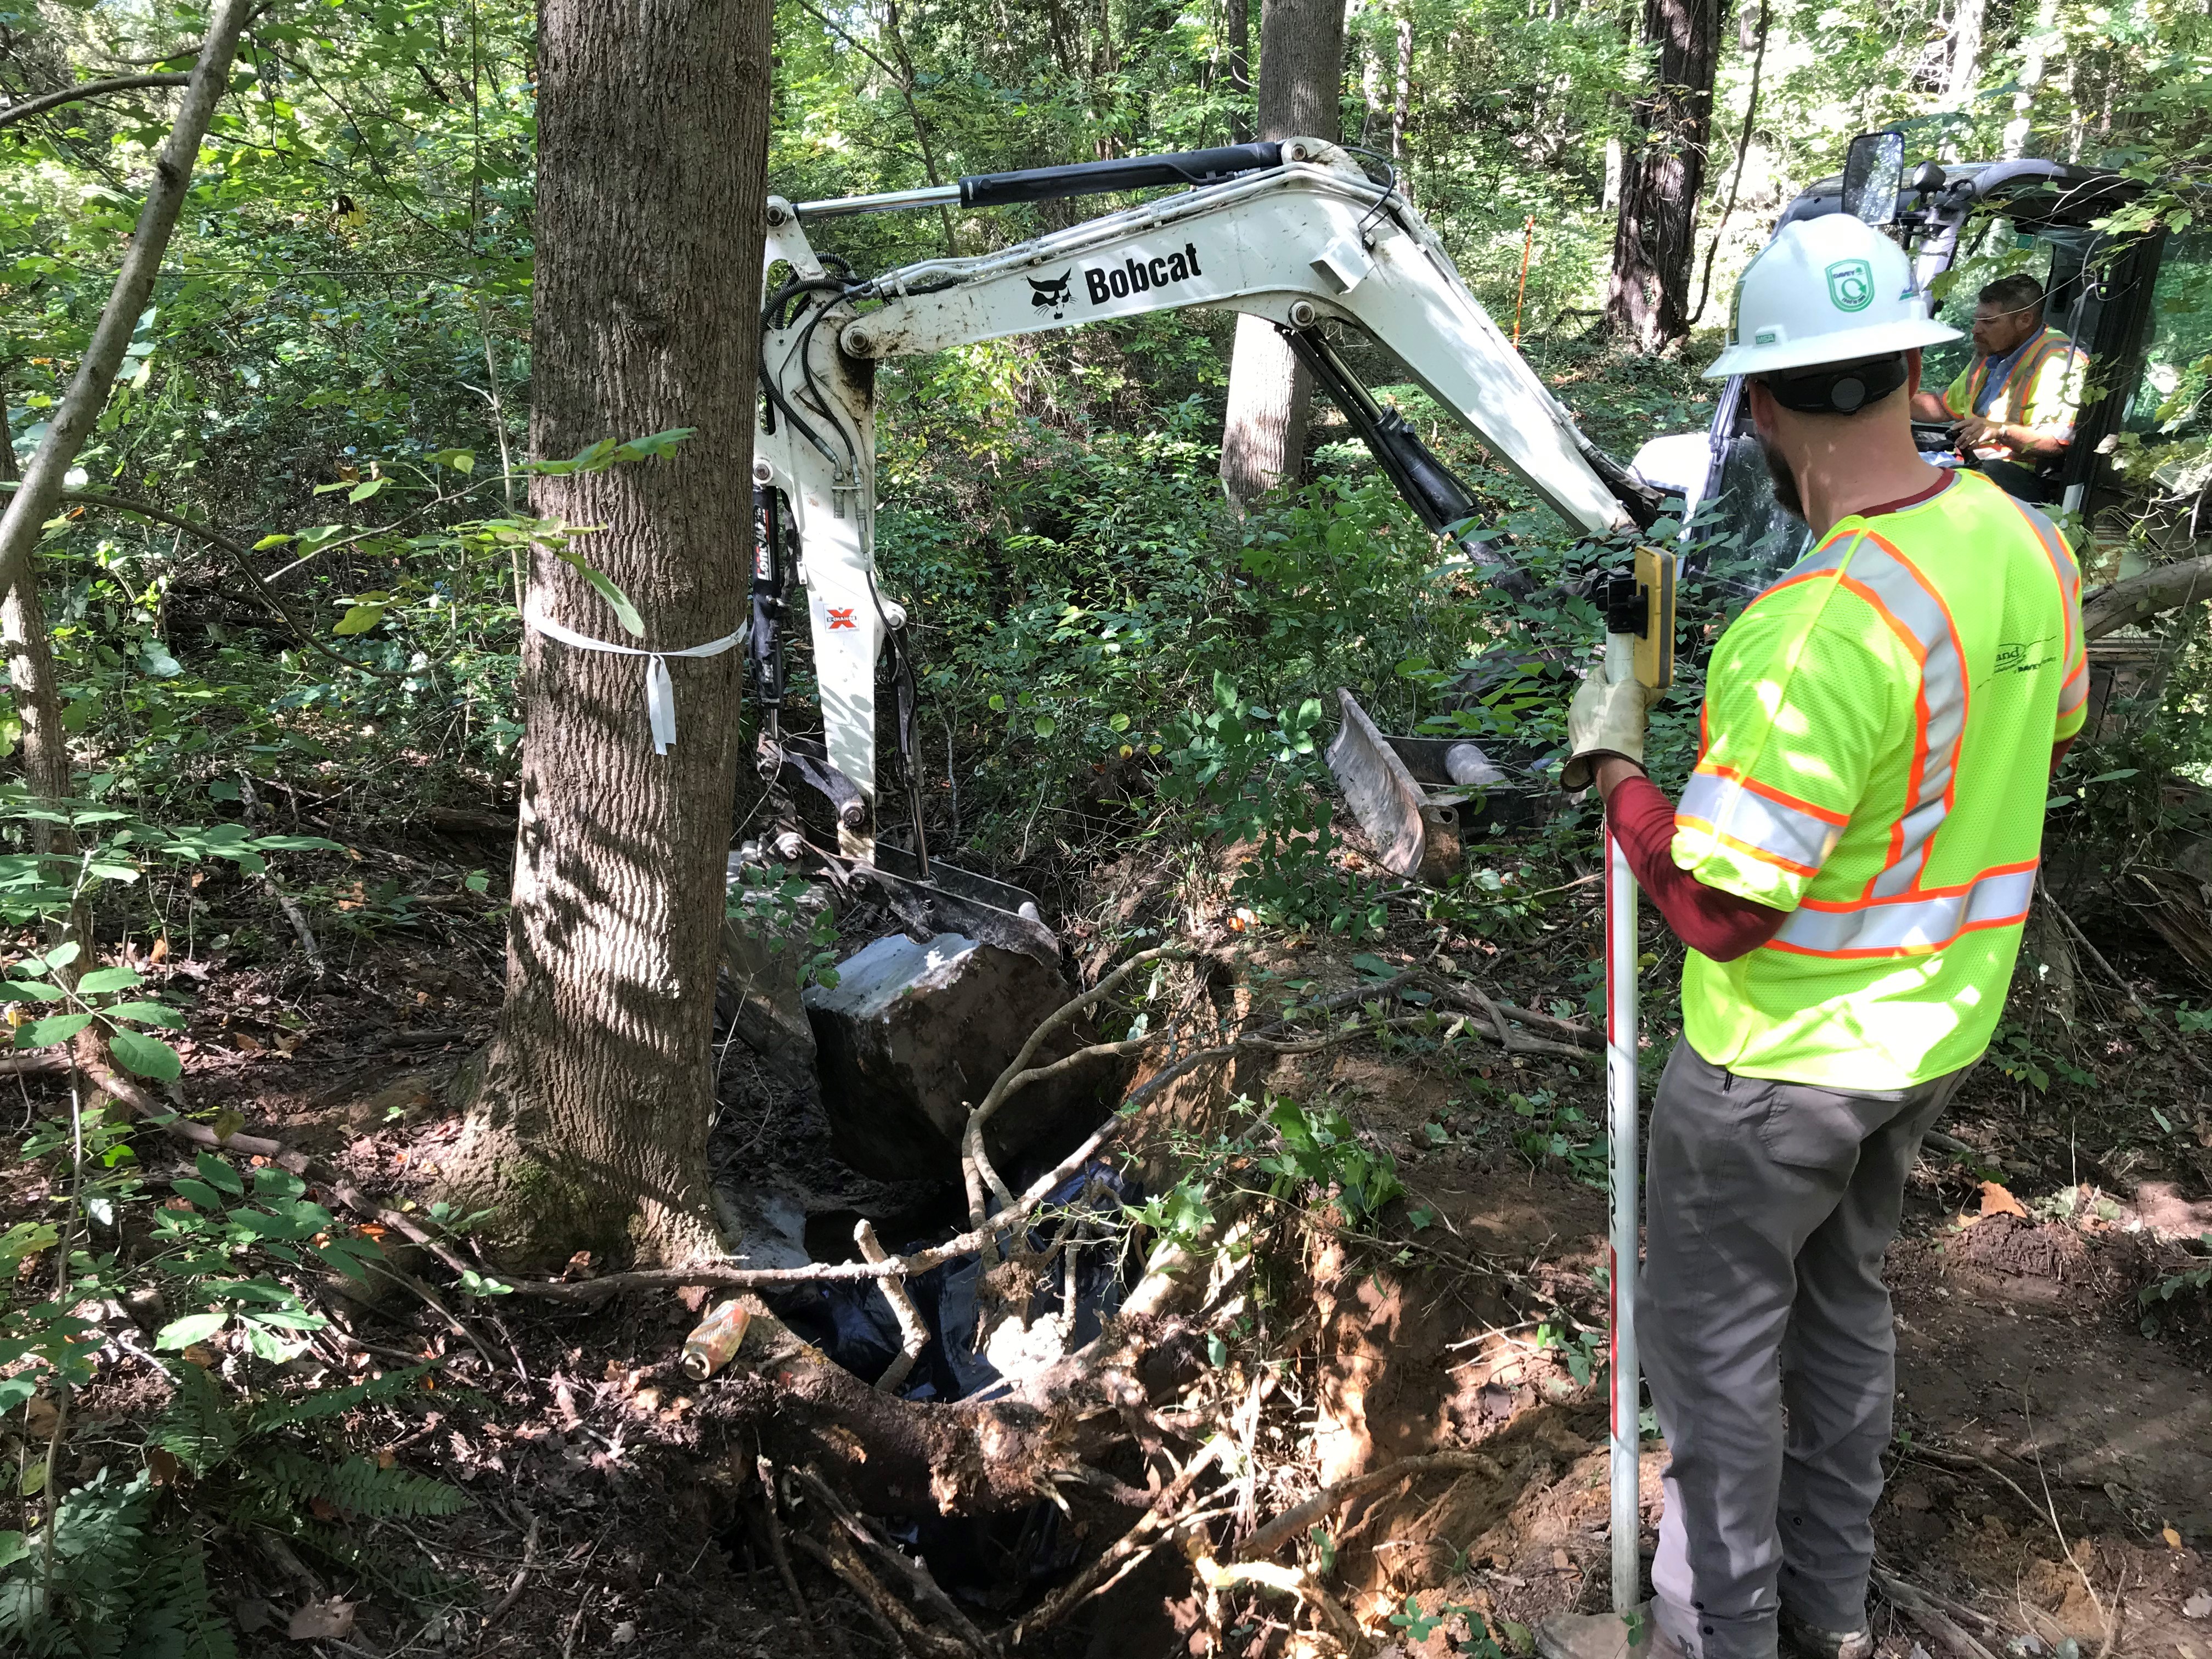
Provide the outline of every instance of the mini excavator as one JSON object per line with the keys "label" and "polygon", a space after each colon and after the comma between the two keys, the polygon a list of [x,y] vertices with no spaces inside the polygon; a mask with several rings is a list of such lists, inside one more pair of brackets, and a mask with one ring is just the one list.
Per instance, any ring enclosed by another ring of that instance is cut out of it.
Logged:
{"label": "mini excavator", "polygon": [[[809,848],[836,878],[871,887],[917,938],[947,930],[1056,963],[1059,945],[1028,893],[932,858],[922,828],[908,611],[876,577],[874,364],[1011,335],[1204,307],[1253,313],[1273,324],[1425,526],[1461,545],[1480,578],[1525,592],[1528,579],[1472,532],[1473,495],[1399,413],[1378,404],[1330,337],[1346,327],[1370,340],[1571,525],[1599,535],[1652,521],[1659,497],[1590,442],[1474,300],[1440,242],[1388,176],[1376,179],[1347,149],[1315,138],[1292,139],[966,178],[943,187],[769,207],[765,270],[791,274],[766,293],[755,470],[757,529],[750,653],[763,720],[758,764],[786,803],[805,791],[826,799],[836,827],[835,848],[808,841],[789,812],[778,833],[790,849]],[[1500,775],[1474,744],[1383,737],[1345,691],[1342,728],[1328,757],[1347,797],[1395,872],[1430,876],[1458,852],[1454,806]],[[1164,186],[1174,192],[978,258],[926,259],[873,277],[860,277],[811,246],[807,227],[844,216],[953,205],[976,209]],[[804,586],[823,726],[819,740],[783,730],[784,640],[794,582]],[[910,826],[905,847],[878,836],[878,665],[886,647]]]}

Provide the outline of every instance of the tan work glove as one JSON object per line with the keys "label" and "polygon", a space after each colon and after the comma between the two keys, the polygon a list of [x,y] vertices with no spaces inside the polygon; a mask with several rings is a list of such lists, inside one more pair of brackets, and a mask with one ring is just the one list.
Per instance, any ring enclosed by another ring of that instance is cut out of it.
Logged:
{"label": "tan work glove", "polygon": [[1568,716],[1571,756],[1560,772],[1561,787],[1571,792],[1588,788],[1594,781],[1595,760],[1613,754],[1642,765],[1649,711],[1661,694],[1634,678],[1617,683],[1605,681],[1601,669],[1584,680],[1571,702]]}

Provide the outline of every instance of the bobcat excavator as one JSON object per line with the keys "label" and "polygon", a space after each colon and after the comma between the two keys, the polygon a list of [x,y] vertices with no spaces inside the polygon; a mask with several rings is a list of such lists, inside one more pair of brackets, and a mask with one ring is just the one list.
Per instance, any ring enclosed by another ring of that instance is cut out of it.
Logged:
{"label": "bobcat excavator", "polygon": [[[791,274],[766,294],[755,471],[757,528],[750,653],[763,718],[758,763],[772,788],[826,798],[838,844],[812,849],[838,878],[870,885],[917,937],[947,930],[1056,963],[1058,945],[1028,894],[932,859],[921,826],[908,610],[877,579],[873,370],[878,362],[1018,334],[1190,307],[1251,313],[1274,324],[1429,530],[1459,539],[1482,576],[1521,589],[1527,579],[1469,532],[1472,495],[1398,414],[1378,404],[1329,339],[1327,325],[1346,325],[1367,337],[1571,524],[1597,535],[1651,521],[1658,498],[1588,441],[1472,296],[1438,240],[1388,178],[1378,182],[1344,149],[1311,138],[970,177],[939,188],[795,204],[772,198],[764,258]],[[1382,738],[1346,693],[1334,769],[1394,869],[1411,876],[1455,843],[1452,789],[1501,781],[1474,745]],[[972,209],[1179,185],[1181,191],[977,258],[929,259],[865,279],[814,251],[807,227],[843,216],[956,204]],[[819,741],[784,731],[782,636],[794,580],[804,586],[823,726]],[[887,644],[908,809],[904,847],[879,836],[876,672]],[[787,818],[787,845],[802,828]]]}

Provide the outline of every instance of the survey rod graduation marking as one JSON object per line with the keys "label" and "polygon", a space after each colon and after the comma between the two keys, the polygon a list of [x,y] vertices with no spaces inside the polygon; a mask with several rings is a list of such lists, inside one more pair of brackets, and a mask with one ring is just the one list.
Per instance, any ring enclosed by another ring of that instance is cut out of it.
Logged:
{"label": "survey rod graduation marking", "polygon": [[[1638,1260],[1638,892],[1626,857],[1608,823],[1604,832],[1605,855],[1607,1129],[1610,1211],[1607,1258],[1610,1412],[1609,1475],[1612,1599],[1615,1613],[1629,1614],[1640,1605],[1640,1367],[1633,1314]],[[1675,560],[1673,554],[1639,548],[1632,574],[1611,578],[1607,592],[1607,633],[1603,672],[1610,684],[1635,678],[1662,692],[1672,679]]]}

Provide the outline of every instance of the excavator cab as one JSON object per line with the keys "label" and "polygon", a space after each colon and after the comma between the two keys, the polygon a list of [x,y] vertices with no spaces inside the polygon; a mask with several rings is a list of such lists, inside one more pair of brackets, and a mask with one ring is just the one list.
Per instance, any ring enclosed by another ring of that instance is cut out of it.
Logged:
{"label": "excavator cab", "polygon": [[[2212,343],[2212,234],[2170,234],[2160,223],[2137,224],[2124,211],[2144,195],[2144,185],[2114,172],[2040,159],[1905,164],[1901,134],[1869,133],[1853,143],[1844,173],[1814,183],[1790,205],[1775,226],[1845,210],[1885,228],[1905,246],[1937,317],[1966,331],[1980,289],[1999,277],[2026,272],[2045,289],[2045,323],[2065,334],[2088,359],[2073,441],[2037,480],[2038,494],[2116,550],[2122,536],[2097,533],[2133,520],[2146,496],[2185,499],[2189,535],[2206,513],[2206,480],[2159,464],[2157,453],[2203,423],[2191,387],[2203,386]],[[1635,470],[1647,483],[1683,496],[1692,541],[1766,579],[1794,562],[1806,546],[1806,527],[1776,504],[1740,377],[1726,383],[1707,432],[1654,438],[1636,457]],[[1940,392],[1969,363],[1972,347],[1964,339],[1925,353],[1922,387]],[[1916,422],[1916,435],[1927,459],[1947,467],[1978,465],[1958,451],[1948,423]],[[2085,559],[2092,580],[2128,574]]]}

